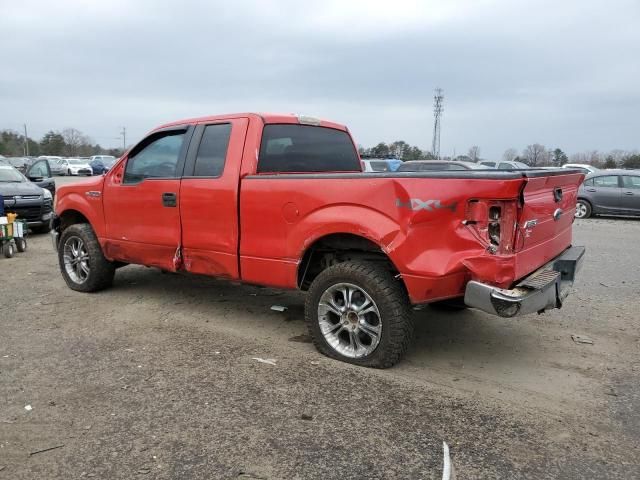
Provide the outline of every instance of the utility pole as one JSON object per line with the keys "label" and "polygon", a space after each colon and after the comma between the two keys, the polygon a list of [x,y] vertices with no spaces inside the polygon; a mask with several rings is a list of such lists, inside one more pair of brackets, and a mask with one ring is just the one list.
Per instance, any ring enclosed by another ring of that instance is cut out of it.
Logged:
{"label": "utility pole", "polygon": [[123,140],[123,153],[125,152],[126,148],[126,127],[123,126],[121,131],[121,135]]}
{"label": "utility pole", "polygon": [[434,127],[433,131],[432,152],[436,159],[440,160],[440,141],[441,119],[442,114],[443,110],[443,99],[444,101],[443,90],[440,88],[436,88],[434,98]]}
{"label": "utility pole", "polygon": [[26,124],[23,124],[24,128],[25,147],[24,148],[25,152],[25,156],[29,157],[29,146],[28,141],[27,128]]}

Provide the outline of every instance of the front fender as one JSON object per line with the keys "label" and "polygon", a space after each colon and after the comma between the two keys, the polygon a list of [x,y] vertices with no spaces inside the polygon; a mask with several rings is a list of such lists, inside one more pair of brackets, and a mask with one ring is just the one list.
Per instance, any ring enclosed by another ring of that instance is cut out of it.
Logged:
{"label": "front fender", "polygon": [[103,238],[105,235],[105,223],[102,205],[101,196],[94,194],[94,196],[87,194],[92,192],[87,192],[83,194],[75,192],[71,192],[59,198],[56,202],[55,212],[57,217],[64,217],[65,214],[71,212],[78,213],[85,217],[91,225],[98,238]]}

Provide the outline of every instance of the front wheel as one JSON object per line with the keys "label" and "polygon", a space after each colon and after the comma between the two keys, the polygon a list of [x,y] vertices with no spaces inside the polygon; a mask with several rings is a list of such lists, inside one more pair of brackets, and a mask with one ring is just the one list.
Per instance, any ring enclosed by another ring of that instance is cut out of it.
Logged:
{"label": "front wheel", "polygon": [[15,248],[13,244],[13,242],[9,241],[4,244],[2,248],[3,255],[7,258],[11,258],[14,256],[15,252]]}
{"label": "front wheel", "polygon": [[75,224],[65,229],[62,233],[58,245],[58,256],[61,272],[68,286],[74,290],[84,292],[94,292],[111,286],[115,272],[115,265],[105,258],[100,245],[90,225],[86,224]]}
{"label": "front wheel", "polygon": [[321,353],[333,358],[358,365],[376,368],[388,368],[399,362],[406,352],[413,334],[413,325],[408,297],[401,284],[392,273],[380,265],[364,262],[345,262],[327,268],[316,277],[311,285],[305,304],[305,320],[314,344]]}
{"label": "front wheel", "polygon": [[575,217],[580,219],[585,218],[589,218],[592,214],[592,209],[590,203],[587,201],[579,199],[576,205]]}

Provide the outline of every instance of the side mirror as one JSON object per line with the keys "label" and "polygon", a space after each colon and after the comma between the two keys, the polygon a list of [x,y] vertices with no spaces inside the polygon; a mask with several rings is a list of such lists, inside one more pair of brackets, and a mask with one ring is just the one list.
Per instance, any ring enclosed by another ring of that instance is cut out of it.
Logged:
{"label": "side mirror", "polygon": [[38,176],[30,176],[28,177],[31,182],[35,182],[35,183],[44,181],[44,177]]}

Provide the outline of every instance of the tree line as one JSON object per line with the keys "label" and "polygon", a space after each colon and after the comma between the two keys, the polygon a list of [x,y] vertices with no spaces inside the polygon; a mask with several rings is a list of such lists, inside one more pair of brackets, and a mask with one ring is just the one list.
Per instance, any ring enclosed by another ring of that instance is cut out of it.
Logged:
{"label": "tree line", "polygon": [[[124,152],[120,148],[106,148],[92,142],[91,138],[74,128],[67,128],[61,131],[50,130],[38,141],[12,130],[7,129],[0,131],[0,155],[9,156],[34,156],[45,155],[73,157],[78,156],[84,157],[94,155],[105,154],[119,157]],[[617,149],[604,153],[597,151],[590,151],[568,155],[560,148],[549,148],[537,143],[525,146],[521,152],[514,148],[506,149],[502,156],[503,161],[519,161],[532,167],[549,166],[561,166],[567,163],[577,163],[590,164],[599,168],[623,168],[640,169],[640,153],[636,151],[628,151]],[[364,158],[396,158],[404,161],[422,159],[431,160],[436,158],[431,152],[409,144],[401,139],[388,144],[383,142],[369,148],[359,147],[359,153]],[[476,145],[470,147],[466,155],[459,155],[454,158],[442,155],[441,159],[479,162],[483,160],[480,147]],[[486,160],[498,160],[492,158]]]}
{"label": "tree line", "polygon": [[123,153],[121,148],[105,148],[91,140],[91,138],[74,128],[67,128],[61,131],[50,130],[38,141],[12,130],[0,130],[0,155],[9,157],[14,156],[37,156],[44,155],[74,157],[85,157],[103,154],[119,157]]}
{"label": "tree line", "polygon": [[600,152],[596,150],[584,152],[576,153],[569,156],[560,148],[550,149],[538,143],[529,145],[519,154],[517,150],[513,148],[507,149],[503,155],[503,160],[510,161],[519,161],[533,167],[542,166],[561,166],[567,163],[571,163],[588,164],[598,168],[622,168],[633,169],[640,168],[640,154],[636,151],[627,151],[619,149],[615,149],[608,152]]}
{"label": "tree line", "polygon": [[[616,149],[609,152],[590,151],[568,155],[560,148],[549,148],[536,142],[526,146],[521,152],[514,148],[508,148],[503,154],[501,159],[489,158],[485,159],[481,157],[481,150],[479,146],[475,145],[469,148],[467,154],[458,155],[454,157],[450,156],[440,156],[444,160],[453,160],[474,162],[478,163],[484,160],[518,161],[532,167],[553,166],[559,167],[567,163],[574,163],[589,164],[599,168],[617,168],[640,169],[640,154],[637,150],[631,151]],[[431,160],[436,158],[430,151],[422,150],[416,146],[412,146],[403,140],[399,140],[388,144],[381,142],[374,147],[366,148],[359,146],[359,153],[364,158],[396,158],[404,161],[411,160]]]}

